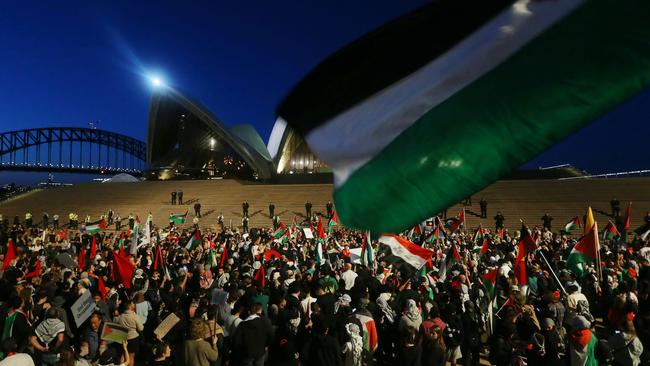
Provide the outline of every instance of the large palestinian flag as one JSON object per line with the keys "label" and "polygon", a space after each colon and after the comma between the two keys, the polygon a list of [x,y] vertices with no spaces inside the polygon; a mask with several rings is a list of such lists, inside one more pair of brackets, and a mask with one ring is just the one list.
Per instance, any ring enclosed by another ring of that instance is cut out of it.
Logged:
{"label": "large palestinian flag", "polygon": [[399,232],[478,191],[615,107],[646,89],[650,82],[650,0],[573,0],[551,1],[510,0],[438,0],[381,27],[343,48],[325,60],[300,81],[278,108],[278,123],[287,124],[303,135],[312,151],[333,169],[335,177],[335,202],[342,224],[379,232]]}

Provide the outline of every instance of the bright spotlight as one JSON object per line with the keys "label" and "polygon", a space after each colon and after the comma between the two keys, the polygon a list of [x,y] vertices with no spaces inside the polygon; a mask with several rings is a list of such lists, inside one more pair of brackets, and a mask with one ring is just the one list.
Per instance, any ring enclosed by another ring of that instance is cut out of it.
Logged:
{"label": "bright spotlight", "polygon": [[153,87],[159,87],[164,86],[164,82],[161,78],[161,77],[154,75],[150,76],[149,75],[149,80]]}

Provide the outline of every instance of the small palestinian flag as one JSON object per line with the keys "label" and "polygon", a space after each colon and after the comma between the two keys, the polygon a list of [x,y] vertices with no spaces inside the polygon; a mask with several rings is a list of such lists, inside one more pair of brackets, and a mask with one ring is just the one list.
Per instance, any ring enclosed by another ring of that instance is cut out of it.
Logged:
{"label": "small palestinian flag", "polygon": [[199,230],[195,230],[193,234],[189,239],[185,247],[187,250],[192,251],[201,244],[201,234]]}
{"label": "small palestinian flag", "polygon": [[422,229],[420,224],[416,224],[410,231],[408,235],[410,241],[414,242],[415,243],[419,243],[420,239],[422,235]]}
{"label": "small palestinian flag", "polygon": [[179,223],[181,224],[185,223],[188,212],[186,210],[186,213],[181,215],[182,214],[170,214],[169,218],[169,222],[175,223]]}
{"label": "small palestinian flag", "polygon": [[482,228],[482,225],[478,225],[480,226],[476,229],[473,240],[475,242],[483,241],[482,240],[485,234],[485,229]]}
{"label": "small palestinian flag", "polygon": [[456,263],[460,263],[461,257],[459,253],[455,243],[453,243],[449,250],[446,256],[445,260],[440,267],[439,272],[439,278],[443,281],[447,278],[447,273]]}
{"label": "small palestinian flag", "polygon": [[576,275],[583,276],[585,272],[585,264],[597,262],[598,260],[598,252],[600,249],[597,230],[597,224],[594,225],[591,230],[576,244],[567,258],[567,267]]}
{"label": "small palestinian flag", "polygon": [[287,230],[286,226],[282,223],[280,223],[279,227],[273,234],[275,239],[280,239],[287,234]]}
{"label": "small palestinian flag", "polygon": [[572,219],[565,225],[564,230],[565,233],[570,233],[576,228],[581,228],[581,222],[578,216],[576,216]]}
{"label": "small palestinian flag", "polygon": [[502,240],[504,237],[504,230],[503,228],[499,228],[497,231],[497,236],[501,238]]}
{"label": "small palestinian flag", "polygon": [[363,239],[362,245],[362,249],[360,257],[361,264],[369,268],[375,269],[374,251],[371,243],[372,243],[369,231],[366,231],[366,234]]}
{"label": "small palestinian flag", "polygon": [[486,255],[489,249],[489,245],[490,241],[488,238],[484,238],[483,243],[480,250],[479,255],[481,258],[485,255]]}
{"label": "small palestinian flag", "polygon": [[614,224],[610,221],[609,221],[603,231],[603,240],[611,240],[615,238],[620,237],[620,233]]}
{"label": "small palestinian flag", "polygon": [[331,233],[334,227],[340,225],[340,222],[335,209],[333,212],[332,218],[329,220],[328,227],[328,233]]}
{"label": "small palestinian flag", "polygon": [[88,234],[93,234],[101,232],[101,231],[106,229],[107,225],[107,223],[104,219],[98,222],[99,223],[84,226],[80,231],[81,231]]}
{"label": "small palestinian flag", "polygon": [[[334,172],[334,198],[341,220],[349,226],[375,232],[399,232],[487,186],[576,131],[644,91],[650,84],[650,28],[648,24],[650,0],[596,0],[534,1],[492,0],[486,1],[436,0],[387,23],[340,49],[321,62],[299,82],[278,107],[278,126],[295,129],[318,158],[326,163]],[[270,151],[274,159],[280,144],[279,140]]]}
{"label": "small palestinian flag", "polygon": [[489,295],[490,300],[494,299],[495,289],[496,283],[498,276],[498,269],[493,269],[483,275],[481,279],[486,288]]}
{"label": "small palestinian flag", "polygon": [[318,266],[322,265],[325,261],[323,247],[325,245],[326,237],[325,233],[323,228],[322,219],[319,219],[316,233],[317,233],[315,242],[316,244],[316,261]]}
{"label": "small palestinian flag", "polygon": [[444,238],[444,230],[441,230],[439,226],[436,226],[433,231],[428,240],[429,244],[432,244],[436,241],[441,238]]}

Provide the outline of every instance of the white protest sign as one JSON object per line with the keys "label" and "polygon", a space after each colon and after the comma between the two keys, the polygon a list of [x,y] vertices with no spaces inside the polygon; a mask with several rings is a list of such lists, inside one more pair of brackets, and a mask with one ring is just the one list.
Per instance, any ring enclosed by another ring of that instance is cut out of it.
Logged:
{"label": "white protest sign", "polygon": [[303,228],[304,234],[305,234],[305,238],[309,239],[313,239],[314,237],[311,229],[309,228]]}
{"label": "white protest sign", "polygon": [[86,320],[92,315],[95,309],[95,304],[90,292],[91,291],[85,291],[77,301],[72,305],[71,309],[75,322],[76,326],[78,327]]}

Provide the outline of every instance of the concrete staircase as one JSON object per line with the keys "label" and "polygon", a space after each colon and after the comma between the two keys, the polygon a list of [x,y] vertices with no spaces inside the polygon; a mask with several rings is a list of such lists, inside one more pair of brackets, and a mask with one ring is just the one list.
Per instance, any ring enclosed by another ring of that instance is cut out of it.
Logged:
{"label": "concrete staircase", "polygon": [[[76,212],[82,220],[89,213],[94,221],[110,207],[124,218],[130,213],[145,218],[150,210],[157,225],[167,225],[169,213],[184,213],[187,209],[192,218],[194,200],[199,199],[202,205],[201,225],[215,226],[218,214],[222,211],[227,225],[232,218],[233,225],[241,225],[241,202],[247,199],[249,203],[250,226],[270,226],[271,220],[268,216],[268,203],[273,202],[282,221],[289,224],[296,215],[300,221],[305,212],[304,203],[311,199],[314,213],[325,212],[325,204],[331,198],[333,187],[328,184],[306,184],[274,185],[247,183],[230,180],[215,180],[211,181],[158,181],[135,183],[90,183],[31,192],[0,204],[0,213],[11,220],[15,214],[23,219],[26,211],[32,212],[35,222],[39,222],[44,210],[51,215],[58,212],[62,222],[67,222],[67,213]],[[621,203],[621,211],[624,216],[628,200],[633,202],[632,228],[640,226],[646,212],[650,210],[650,178],[620,178],[616,179],[544,180],[524,180],[500,181],[473,195],[471,206],[455,205],[448,209],[447,216],[456,216],[463,207],[468,211],[466,218],[468,228],[475,229],[481,222],[485,228],[493,228],[494,223],[493,216],[500,210],[506,218],[506,227],[512,231],[520,228],[519,218],[524,218],[529,225],[540,225],[542,216],[547,212],[554,217],[553,229],[558,230],[574,216],[582,217],[590,204],[601,229],[606,225],[610,211],[610,199],[617,198]],[[170,191],[183,189],[185,205],[170,205]],[[468,213],[480,213],[479,201],[483,198],[488,201],[488,217],[484,219]]]}

